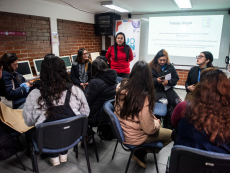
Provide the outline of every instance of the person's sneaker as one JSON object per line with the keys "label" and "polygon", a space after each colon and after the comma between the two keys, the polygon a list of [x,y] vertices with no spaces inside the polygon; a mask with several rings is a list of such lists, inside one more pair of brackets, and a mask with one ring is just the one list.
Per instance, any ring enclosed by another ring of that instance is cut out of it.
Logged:
{"label": "person's sneaker", "polygon": [[143,168],[145,169],[147,166],[146,162],[147,156],[148,155],[144,155],[143,157],[138,156],[134,153],[132,156],[132,159],[139,165]]}
{"label": "person's sneaker", "polygon": [[49,160],[53,166],[56,166],[60,164],[60,162],[59,157],[54,157],[56,158],[50,158]]}
{"label": "person's sneaker", "polygon": [[59,156],[60,158],[60,162],[67,162],[67,154],[63,155],[60,154]]}

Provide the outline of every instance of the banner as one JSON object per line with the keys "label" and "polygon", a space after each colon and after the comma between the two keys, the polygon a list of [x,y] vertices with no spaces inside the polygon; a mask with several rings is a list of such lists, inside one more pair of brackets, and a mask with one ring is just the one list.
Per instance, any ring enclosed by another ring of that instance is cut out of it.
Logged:
{"label": "banner", "polygon": [[116,21],[116,34],[120,32],[123,32],[125,34],[126,40],[126,44],[130,46],[132,50],[134,59],[130,63],[130,68],[131,70],[133,66],[139,59],[139,54],[140,36],[140,24],[141,24],[140,20],[132,19],[134,20],[120,20]]}

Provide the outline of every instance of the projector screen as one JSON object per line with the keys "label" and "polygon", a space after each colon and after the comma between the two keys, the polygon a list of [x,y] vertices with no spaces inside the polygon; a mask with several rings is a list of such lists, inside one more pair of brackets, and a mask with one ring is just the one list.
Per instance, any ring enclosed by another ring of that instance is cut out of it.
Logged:
{"label": "projector screen", "polygon": [[218,59],[220,47],[222,30],[224,15],[203,15],[199,16],[190,16],[156,17],[149,17],[149,27],[148,50],[148,54],[156,54],[159,50],[163,49],[167,50],[170,56],[194,57],[203,51],[210,51],[213,55],[214,59]]}

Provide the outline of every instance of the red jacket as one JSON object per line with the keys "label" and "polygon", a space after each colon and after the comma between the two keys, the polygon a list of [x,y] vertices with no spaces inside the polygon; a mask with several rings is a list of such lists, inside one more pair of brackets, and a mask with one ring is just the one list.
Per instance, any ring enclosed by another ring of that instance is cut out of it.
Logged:
{"label": "red jacket", "polygon": [[130,73],[130,63],[133,59],[133,54],[131,49],[130,47],[129,56],[129,60],[127,63],[126,58],[126,54],[127,53],[123,52],[124,48],[124,46],[117,46],[117,60],[115,60],[115,57],[114,46],[110,46],[108,49],[107,54],[106,52],[106,57],[109,63],[110,63],[111,69],[113,69],[118,73]]}

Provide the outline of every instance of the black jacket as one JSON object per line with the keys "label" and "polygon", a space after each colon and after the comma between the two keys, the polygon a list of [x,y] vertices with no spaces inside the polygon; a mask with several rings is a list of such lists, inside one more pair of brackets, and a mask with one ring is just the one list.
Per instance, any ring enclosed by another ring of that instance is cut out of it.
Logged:
{"label": "black jacket", "polygon": [[[13,101],[13,108],[15,109],[25,102],[28,94],[25,87],[20,87],[21,83],[26,82],[25,78],[21,75],[19,73],[15,72],[15,76],[10,73],[6,71],[3,71],[2,74],[2,79],[5,85],[5,98],[8,100]],[[16,89],[13,89],[13,85],[12,80],[13,80],[15,88]],[[18,78],[20,81],[20,83],[17,79]],[[17,77],[16,79],[16,75]]]}
{"label": "black jacket", "polygon": [[[185,85],[187,93],[191,92],[191,91],[187,89],[187,87],[194,84],[196,85],[198,83],[198,79],[199,71],[200,70],[199,66],[195,66],[191,68],[188,74],[187,79]],[[203,70],[205,69],[201,69],[201,71]]]}
{"label": "black jacket", "polygon": [[172,64],[167,65],[166,63],[166,66],[164,70],[159,73],[158,74],[154,68],[152,68],[152,74],[155,87],[155,90],[158,91],[164,91],[164,86],[162,84],[158,83],[157,78],[163,76],[167,75],[167,74],[171,73],[171,80],[168,80],[168,85],[171,86],[175,86],[179,80],[179,78],[176,70]]}
{"label": "black jacket", "polygon": [[105,101],[106,102],[107,101],[115,98],[117,82],[117,74],[115,70],[107,70],[109,71],[97,75],[96,78],[92,79],[89,85],[89,87],[86,94],[86,98],[88,102],[90,109],[90,114],[88,118],[91,119],[93,123],[97,122],[98,117],[101,109]]}
{"label": "black jacket", "polygon": [[[80,82],[81,83],[79,79],[79,64],[75,62],[72,64],[71,70],[70,77],[73,83],[80,86]],[[91,64],[89,61],[88,65],[88,69],[87,71],[88,77],[88,81],[86,82],[90,81],[91,75]]]}

